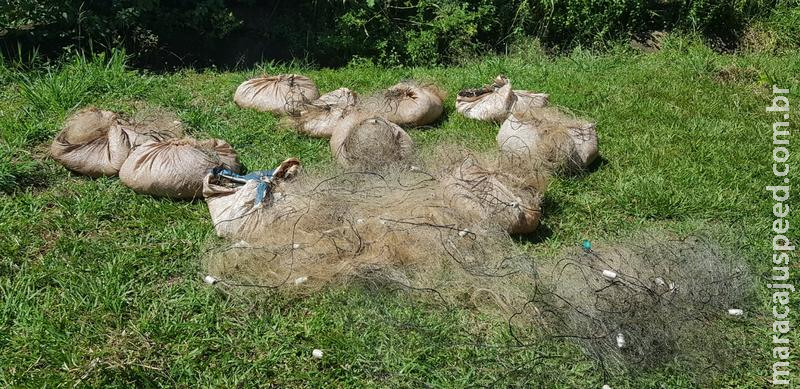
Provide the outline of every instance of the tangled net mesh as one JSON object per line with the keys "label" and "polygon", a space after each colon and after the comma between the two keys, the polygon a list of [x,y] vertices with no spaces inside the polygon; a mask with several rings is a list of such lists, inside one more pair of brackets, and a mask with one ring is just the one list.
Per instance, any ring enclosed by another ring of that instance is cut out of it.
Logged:
{"label": "tangled net mesh", "polygon": [[[642,233],[620,245],[602,246],[567,254],[554,263],[540,267],[541,287],[531,302],[538,310],[550,336],[574,340],[607,370],[620,372],[631,366],[650,367],[676,359],[688,359],[699,354],[709,358],[710,353],[724,350],[722,335],[710,330],[713,323],[728,315],[728,310],[745,308],[753,296],[752,278],[745,264],[738,255],[723,248],[707,235],[699,234],[678,238],[662,231]],[[707,366],[709,362],[705,361],[699,366]],[[715,363],[722,361],[715,356]]]}
{"label": "tangled net mesh", "polygon": [[[752,278],[740,256],[724,249],[707,235],[695,235],[681,239],[663,231],[648,232],[614,245],[599,245],[587,250],[574,250],[555,258],[537,258],[511,237],[500,219],[451,207],[442,188],[466,158],[473,158],[489,170],[516,175],[514,190],[543,191],[550,174],[547,161],[533,161],[515,168],[504,156],[480,156],[452,148],[442,148],[425,157],[358,170],[335,169],[302,174],[294,180],[278,184],[273,190],[273,198],[250,235],[235,243],[219,245],[208,250],[204,261],[209,273],[222,281],[218,284],[225,290],[265,289],[292,296],[302,296],[349,284],[364,284],[392,290],[399,289],[440,302],[443,306],[477,311],[507,323],[514,342],[508,348],[535,347],[542,339],[574,341],[603,371],[616,374],[640,367],[648,368],[673,360],[699,360],[694,369],[731,358],[724,351],[724,334],[707,330],[734,308],[745,308],[752,296]],[[491,209],[493,200],[489,195],[481,205]]]}
{"label": "tangled net mesh", "polygon": [[179,138],[184,136],[186,132],[185,126],[177,115],[173,112],[162,107],[145,104],[136,104],[136,111],[131,115],[128,120],[136,129],[139,133],[152,136],[155,139],[162,139]]}
{"label": "tangled net mesh", "polygon": [[[291,294],[309,294],[332,285],[363,281],[429,292],[446,304],[456,304],[460,301],[473,301],[473,306],[482,309],[512,312],[511,308],[530,299],[532,288],[518,288],[533,283],[533,266],[528,257],[512,244],[504,228],[490,220],[481,222],[474,215],[451,208],[442,189],[441,178],[450,169],[430,170],[417,166],[390,164],[381,169],[369,171],[336,170],[314,175],[301,176],[274,189],[272,203],[263,211],[269,214],[253,222],[265,225],[242,241],[209,252],[206,263],[210,273],[223,279],[234,280],[236,285],[257,285]],[[448,159],[459,160],[463,155],[450,154]]]}

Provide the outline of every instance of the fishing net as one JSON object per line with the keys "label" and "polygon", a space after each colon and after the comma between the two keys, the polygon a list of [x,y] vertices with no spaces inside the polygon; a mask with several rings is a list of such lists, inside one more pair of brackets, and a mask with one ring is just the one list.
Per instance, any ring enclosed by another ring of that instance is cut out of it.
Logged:
{"label": "fishing net", "polygon": [[[518,285],[532,285],[534,272],[531,261],[516,246],[508,244],[510,225],[531,227],[539,221],[538,194],[519,194],[518,188],[502,186],[498,174],[482,166],[480,158],[463,151],[458,157],[451,153],[447,158],[458,163],[412,166],[401,163],[389,164],[372,171],[339,169],[300,176],[274,185],[259,207],[252,205],[255,201],[243,200],[246,210],[239,213],[241,222],[236,234],[225,234],[233,243],[210,252],[205,262],[214,277],[232,280],[239,284],[254,285],[293,294],[308,294],[330,286],[363,281],[428,292],[451,304],[464,300],[484,310],[506,312],[533,297],[531,288],[520,289]],[[240,197],[252,199],[255,184],[244,183],[234,190],[248,192]],[[230,222],[230,216],[214,218],[215,226]],[[478,165],[478,170],[454,176],[454,171],[466,170]],[[453,197],[468,199],[454,202]]]}
{"label": "fishing net", "polygon": [[[538,258],[523,249],[508,233],[507,220],[488,213],[478,218],[469,207],[449,204],[443,181],[448,169],[433,170],[396,165],[379,171],[328,171],[278,183],[259,207],[250,207],[240,214],[241,222],[235,233],[226,235],[230,243],[215,242],[204,258],[206,269],[224,290],[266,290],[288,295],[307,295],[329,288],[357,285],[406,291],[451,307],[474,310],[508,322],[512,343],[501,347],[532,347],[544,340],[571,340],[606,373],[614,374],[676,361],[692,366],[731,361],[731,340],[709,328],[720,323],[731,309],[748,309],[752,280],[742,259],[701,235],[680,239],[662,231],[607,245],[596,244],[553,257]],[[231,216],[214,217],[215,227],[231,221]],[[240,191],[254,191],[252,183],[238,186]],[[487,209],[497,206],[488,200]]]}
{"label": "fishing net", "polygon": [[460,210],[463,215],[475,224],[485,222],[499,226],[509,233],[514,234],[524,234],[533,232],[538,226],[541,215],[541,188],[536,188],[525,180],[500,170],[491,170],[481,165],[476,158],[470,156],[460,161],[449,173],[441,177],[447,206]]}
{"label": "fishing net", "polygon": [[359,100],[358,94],[348,88],[343,87],[327,93],[319,97],[318,101],[327,104],[341,106],[353,106],[357,104]]}
{"label": "fishing net", "polygon": [[331,151],[336,161],[343,166],[359,167],[368,169],[379,168],[387,164],[408,159],[413,155],[414,147],[412,139],[402,128],[382,117],[371,117],[357,122],[357,124],[345,127],[333,133],[330,140]]}
{"label": "fishing net", "polygon": [[541,276],[540,289],[531,304],[537,307],[547,328],[548,336],[574,340],[605,369],[618,372],[633,367],[651,367],[661,363],[676,361],[702,366],[730,362],[730,342],[721,334],[712,330],[713,324],[745,307],[752,298],[753,280],[743,260],[733,252],[724,249],[712,239],[702,233],[681,238],[662,231],[641,234],[621,244],[599,246],[586,242],[583,250],[567,254],[555,263],[542,266],[538,269]]}
{"label": "fishing net", "polygon": [[537,163],[543,162],[547,163],[551,171],[579,171],[585,169],[597,158],[598,152],[597,134],[594,123],[570,117],[556,108],[546,107],[530,109],[510,115],[503,123],[496,137],[498,145],[502,152],[512,158],[519,160],[533,160]]}
{"label": "fishing net", "polygon": [[319,92],[313,80],[305,76],[294,74],[284,74],[273,76],[265,76],[245,81],[236,90],[234,96],[234,102],[241,107],[282,114],[294,112],[303,104],[315,100],[319,97]]}
{"label": "fishing net", "polygon": [[466,117],[478,120],[500,123],[507,119],[510,113],[523,112],[533,109],[547,106],[549,102],[549,94],[537,93],[525,90],[512,90],[511,81],[504,75],[498,75],[491,84],[480,88],[460,90],[456,98],[456,110]]}
{"label": "fishing net", "polygon": [[[228,292],[253,289],[300,296],[352,284],[403,291],[459,309],[474,310],[508,323],[512,343],[497,347],[534,347],[542,341],[573,341],[606,373],[615,374],[677,361],[693,366],[729,361],[732,357],[729,338],[708,329],[719,324],[730,309],[748,309],[752,280],[742,259],[701,234],[682,239],[664,231],[647,233],[607,245],[586,242],[583,248],[551,257],[536,257],[512,236],[530,234],[538,224],[542,210],[539,204],[549,175],[546,163],[532,164],[512,170],[505,168],[505,153],[496,158],[444,147],[410,161],[387,162],[356,170],[340,168],[279,177],[279,171],[290,171],[296,160],[287,160],[266,179],[215,182],[230,200],[224,205],[215,204],[214,193],[206,198],[217,233],[228,241],[214,240],[204,258],[204,265],[219,287]],[[259,182],[266,182],[269,189],[258,195]],[[706,345],[713,343],[718,346],[711,351]]]}
{"label": "fishing net", "polygon": [[500,75],[495,78],[492,84],[476,89],[468,89],[460,91],[456,98],[456,111],[468,118],[499,123],[505,120],[514,102],[514,96],[510,81],[504,75]]}

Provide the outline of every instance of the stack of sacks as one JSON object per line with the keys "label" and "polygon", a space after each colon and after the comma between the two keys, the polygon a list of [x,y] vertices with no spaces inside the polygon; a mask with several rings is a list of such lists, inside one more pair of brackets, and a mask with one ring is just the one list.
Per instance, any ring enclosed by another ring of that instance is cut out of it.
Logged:
{"label": "stack of sacks", "polygon": [[598,143],[597,134],[594,123],[570,117],[555,108],[539,108],[513,114],[503,123],[496,138],[499,147],[504,154],[520,158],[524,161],[536,160],[545,163],[550,166],[551,170],[564,170],[573,172],[585,169],[595,160],[598,154]]}
{"label": "stack of sacks", "polygon": [[482,88],[462,90],[456,98],[456,110],[468,118],[485,121],[500,123],[506,119],[510,113],[523,112],[531,109],[543,107],[548,104],[549,95],[521,90],[513,90],[509,79],[503,75],[498,75],[492,84]]}
{"label": "stack of sacks", "polygon": [[50,153],[54,159],[70,170],[90,177],[111,176],[116,176],[132,149],[145,142],[167,139],[175,135],[167,132],[157,132],[133,125],[121,119],[113,112],[91,108],[82,110],[70,117],[51,145]]}
{"label": "stack of sacks", "polygon": [[203,181],[203,195],[207,204],[217,235],[225,238],[250,240],[269,232],[263,230],[264,226],[269,226],[281,212],[277,212],[273,209],[267,212],[267,207],[280,206],[285,203],[285,197],[281,191],[283,182],[295,176],[300,168],[300,162],[295,158],[290,158],[285,161],[276,169],[269,171],[260,171],[241,176],[231,171],[223,169],[215,169],[206,175]]}
{"label": "stack of sacks", "polygon": [[303,104],[316,100],[319,96],[319,92],[313,80],[305,76],[294,74],[284,74],[275,76],[264,76],[246,81],[239,86],[234,95],[234,102],[241,107],[282,114],[294,112]]}
{"label": "stack of sacks", "polygon": [[182,199],[193,199],[202,193],[203,179],[208,171],[215,168],[224,168],[237,173],[240,167],[237,155],[227,142],[217,139],[199,141],[188,137],[178,138],[183,133],[178,120],[170,123],[152,119],[135,124],[122,120],[113,112],[90,108],[80,111],[71,117],[50,146],[53,158],[72,171],[93,177],[118,175],[123,184],[139,193]]}

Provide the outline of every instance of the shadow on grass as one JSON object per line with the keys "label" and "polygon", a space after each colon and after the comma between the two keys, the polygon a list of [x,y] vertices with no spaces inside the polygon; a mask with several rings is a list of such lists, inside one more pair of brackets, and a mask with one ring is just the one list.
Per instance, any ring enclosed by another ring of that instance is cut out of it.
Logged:
{"label": "shadow on grass", "polygon": [[559,216],[562,212],[560,205],[556,203],[549,197],[545,196],[542,205],[542,220],[538,228],[531,234],[515,236],[513,239],[519,243],[525,243],[538,244],[544,242],[553,235],[553,231],[546,223],[548,218]]}
{"label": "shadow on grass", "polygon": [[610,164],[610,161],[605,158],[601,155],[600,155],[585,169],[577,176],[582,177],[587,176],[599,170],[606,165]]}

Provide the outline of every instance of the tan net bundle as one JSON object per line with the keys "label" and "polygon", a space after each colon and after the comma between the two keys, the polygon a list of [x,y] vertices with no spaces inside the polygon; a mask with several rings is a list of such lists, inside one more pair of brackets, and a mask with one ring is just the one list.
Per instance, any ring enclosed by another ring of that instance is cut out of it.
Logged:
{"label": "tan net bundle", "polygon": [[161,122],[146,120],[135,120],[131,122],[121,119],[116,113],[92,108],[78,111],[68,119],[64,127],[55,138],[50,147],[50,154],[57,161],[70,170],[90,177],[111,176],[116,176],[132,149],[147,141],[168,139],[181,132],[180,128],[161,131]]}
{"label": "tan net bundle", "polygon": [[290,158],[285,161],[276,169],[272,171],[256,172],[242,176],[220,169],[208,173],[204,179],[203,186],[203,196],[207,204],[215,230],[218,236],[226,238],[250,240],[258,239],[260,235],[269,233],[269,227],[272,223],[273,218],[280,218],[280,212],[261,212],[265,208],[269,207],[280,198],[274,194],[283,192],[284,181],[293,178],[300,169],[300,162],[295,158]]}
{"label": "tan net bundle", "polygon": [[587,168],[598,157],[598,144],[595,124],[584,120],[572,118],[555,108],[547,107],[529,110],[511,115],[502,125],[496,137],[498,145],[504,154],[516,157],[523,161],[531,160],[537,163],[544,162],[549,164],[551,170],[579,171]]}
{"label": "tan net bundle", "polygon": [[297,109],[289,114],[287,120],[290,126],[296,128],[299,132],[312,137],[329,138],[337,131],[345,131],[356,124],[363,118],[357,108],[358,100],[357,94],[347,88],[341,88],[324,95],[312,102],[299,105]]}
{"label": "tan net bundle", "polygon": [[322,95],[317,100],[322,103],[327,104],[339,106],[355,106],[359,101],[359,97],[357,93],[346,87],[342,87],[335,90]]}
{"label": "tan net bundle", "polygon": [[[476,223],[490,223],[498,226],[510,234],[526,234],[535,231],[542,215],[541,204],[544,181],[533,182],[497,169],[489,169],[473,155],[467,155],[455,164],[448,174],[443,175],[442,180],[446,202],[449,207],[456,209]],[[540,176],[540,172],[529,172],[530,176]]]}
{"label": "tan net bundle", "polygon": [[426,84],[413,81],[403,81],[382,92],[366,98],[361,105],[362,110],[370,114],[384,117],[393,123],[403,126],[422,126],[430,124],[439,119],[443,112],[443,102],[446,96],[443,90],[433,84]]}
{"label": "tan net bundle", "polygon": [[413,155],[414,145],[412,139],[402,128],[382,117],[373,117],[358,121],[356,125],[343,128],[333,134],[330,140],[330,146],[332,154],[339,164],[346,166],[369,168],[379,168],[384,165],[406,160]]}
{"label": "tan net bundle", "polygon": [[234,95],[234,102],[241,107],[282,114],[293,112],[302,104],[315,100],[319,97],[319,92],[313,80],[305,76],[294,74],[284,74],[273,76],[265,76],[245,81],[237,89]]}
{"label": "tan net bundle", "polygon": [[218,139],[212,139],[200,141],[188,138],[148,142],[136,148],[122,166],[119,173],[121,182],[138,193],[147,194],[159,197],[166,197],[182,199],[191,199],[201,196],[204,178],[210,169],[222,167],[237,173],[241,167],[234,149],[226,142]]}

